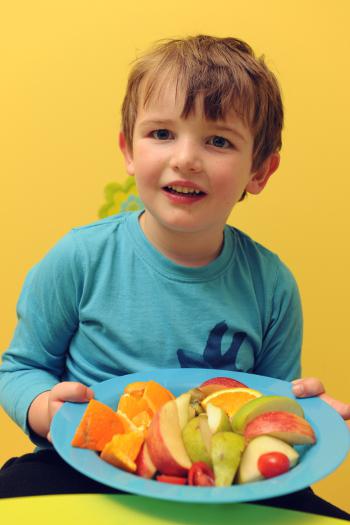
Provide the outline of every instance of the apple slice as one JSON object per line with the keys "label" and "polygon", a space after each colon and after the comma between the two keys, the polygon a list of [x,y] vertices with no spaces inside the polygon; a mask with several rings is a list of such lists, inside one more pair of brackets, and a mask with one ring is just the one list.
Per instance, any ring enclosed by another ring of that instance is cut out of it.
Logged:
{"label": "apple slice", "polygon": [[212,434],[223,431],[228,431],[232,430],[229,418],[224,410],[220,407],[218,407],[210,403],[207,404],[206,410],[208,418],[208,422],[209,428]]}
{"label": "apple slice", "polygon": [[195,415],[190,406],[191,395],[190,392],[182,394],[175,399],[178,411],[179,419],[180,429],[183,430],[189,420]]}
{"label": "apple slice", "polygon": [[274,452],[285,454],[289,461],[289,468],[292,468],[298,462],[299,455],[295,449],[285,442],[279,439],[265,435],[256,438],[249,442],[243,453],[238,471],[237,480],[240,484],[258,481],[264,479],[264,478],[258,466],[258,462],[260,457],[267,453]]}
{"label": "apple slice", "polygon": [[263,413],[275,411],[284,411],[295,414],[303,418],[304,414],[302,407],[298,402],[291,398],[284,396],[266,395],[253,399],[241,407],[233,416],[231,422],[233,431],[239,433],[243,433],[247,424],[252,420]]}
{"label": "apple slice", "polygon": [[290,444],[312,444],[316,442],[315,434],[310,424],[303,418],[293,413],[282,411],[274,411],[264,413],[256,417],[247,424],[244,431],[244,436],[247,441],[249,441],[261,435],[269,435],[280,439]]}
{"label": "apple slice", "polygon": [[246,385],[240,382],[229,377],[217,377],[204,381],[197,389],[202,392],[206,397],[210,394],[216,391],[229,388],[246,387]]}
{"label": "apple slice", "polygon": [[140,452],[135,462],[137,467],[136,473],[140,476],[145,478],[150,479],[155,475],[157,469],[152,460],[149,453],[148,448],[146,443],[144,442]]}
{"label": "apple slice", "polygon": [[167,402],[157,411],[152,420],[146,436],[146,443],[152,462],[160,473],[175,476],[185,476],[191,466],[191,461],[184,446],[182,438],[177,405],[176,400],[171,400]]}

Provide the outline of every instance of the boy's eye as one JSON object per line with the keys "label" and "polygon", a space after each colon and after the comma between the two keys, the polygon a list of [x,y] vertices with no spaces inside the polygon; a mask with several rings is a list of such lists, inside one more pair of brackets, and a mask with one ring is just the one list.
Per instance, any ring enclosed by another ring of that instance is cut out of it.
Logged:
{"label": "boy's eye", "polygon": [[209,139],[209,143],[214,146],[218,148],[222,148],[224,149],[229,148],[233,145],[228,140],[223,137],[219,136],[214,136]]}
{"label": "boy's eye", "polygon": [[167,140],[171,138],[171,136],[172,136],[170,131],[166,129],[158,129],[151,132],[152,137],[158,140]]}

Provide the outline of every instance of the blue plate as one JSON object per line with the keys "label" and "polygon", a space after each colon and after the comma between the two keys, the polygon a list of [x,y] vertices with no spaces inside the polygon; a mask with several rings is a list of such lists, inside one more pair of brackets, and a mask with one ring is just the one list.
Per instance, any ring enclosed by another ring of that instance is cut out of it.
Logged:
{"label": "blue plate", "polygon": [[[71,447],[71,441],[86,408],[86,404],[65,403],[55,416],[52,423],[51,432],[54,447],[62,458],[78,471],[95,480],[111,487],[130,493],[173,501],[199,503],[222,503],[252,501],[284,495],[307,487],[328,475],[339,466],[346,457],[350,447],[350,434],[347,426],[335,410],[318,398],[298,399],[304,410],[305,416],[314,429],[317,440],[316,445],[299,447],[300,460],[296,467],[286,473],[275,478],[246,484],[222,488],[195,487],[174,485],[145,479],[123,471],[100,459],[97,453],[88,450]],[[137,381],[155,380],[171,391],[176,396],[200,384],[210,378],[220,376],[231,377],[264,394],[275,394],[293,397],[290,383],[271,378],[250,374],[217,370],[195,369],[164,369],[132,374],[114,378],[92,386],[95,393],[95,398],[116,409],[119,398],[127,384]]]}

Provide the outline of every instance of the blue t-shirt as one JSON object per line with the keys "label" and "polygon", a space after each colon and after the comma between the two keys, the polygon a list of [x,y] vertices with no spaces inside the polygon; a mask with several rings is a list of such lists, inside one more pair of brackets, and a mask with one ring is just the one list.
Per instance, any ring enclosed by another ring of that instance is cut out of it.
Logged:
{"label": "blue t-shirt", "polygon": [[60,381],[79,381],[89,386],[119,375],[157,368],[195,367],[248,372],[289,380],[300,376],[300,355],[302,335],[302,319],[299,293],[293,276],[277,256],[234,227],[225,226],[223,250],[214,261],[203,267],[183,267],[162,256],[149,242],[139,226],[139,211],[120,214],[71,231],[28,273],[18,304],[18,322],[12,342],[4,354],[0,374],[0,402],[11,417],[27,432],[26,414],[34,398]]}

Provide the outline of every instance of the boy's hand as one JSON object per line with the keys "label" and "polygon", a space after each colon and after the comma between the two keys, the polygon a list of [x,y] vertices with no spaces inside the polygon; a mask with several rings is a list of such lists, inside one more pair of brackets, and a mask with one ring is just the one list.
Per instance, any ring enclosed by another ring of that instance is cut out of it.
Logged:
{"label": "boy's hand", "polygon": [[65,401],[76,402],[87,402],[94,397],[94,393],[92,389],[78,382],[63,382],[57,384],[49,391],[44,392],[35,398],[35,399],[30,407],[28,415],[28,421],[31,428],[34,432],[40,436],[45,437],[51,442],[50,429],[52,418]]}
{"label": "boy's hand", "polygon": [[[81,403],[90,401],[94,397],[94,393],[92,389],[78,382],[63,382],[55,385],[49,393],[48,400],[48,408],[50,425],[51,427],[51,422],[55,414],[61,407],[63,403],[67,401]],[[51,442],[50,430],[46,437]]]}
{"label": "boy's hand", "polygon": [[316,378],[311,377],[309,378],[299,379],[292,382],[292,390],[295,396],[301,398],[317,396],[326,402],[336,410],[341,416],[345,421],[350,431],[350,404],[344,403],[340,401],[333,398],[327,394],[325,392],[324,386],[320,380]]}

